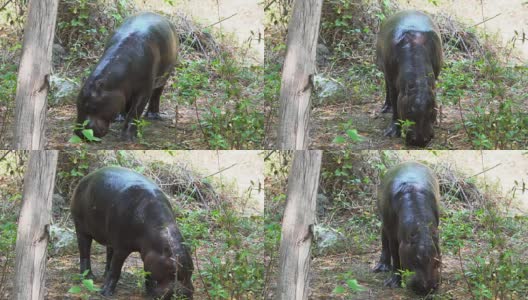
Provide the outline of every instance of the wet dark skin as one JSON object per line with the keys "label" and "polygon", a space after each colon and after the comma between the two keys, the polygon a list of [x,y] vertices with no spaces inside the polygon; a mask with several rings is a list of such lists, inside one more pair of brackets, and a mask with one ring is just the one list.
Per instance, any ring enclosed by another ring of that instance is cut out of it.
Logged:
{"label": "wet dark skin", "polygon": [[[77,99],[77,123],[82,124],[88,119],[87,129],[92,129],[96,137],[102,137],[107,134],[111,123],[115,121],[124,121],[124,126],[122,132],[122,139],[132,141],[136,138],[137,128],[134,124],[134,120],[140,119],[148,103],[146,117],[150,119],[160,119],[159,110],[160,97],[166,82],[172,71],[177,61],[178,43],[178,35],[174,26],[168,19],[157,14],[147,12],[128,18],[116,31],[107,43],[104,54],[90,75],[85,81]],[[77,129],[76,134],[83,138],[81,131]]]}
{"label": "wet dark skin", "polygon": [[89,270],[88,277],[93,278],[90,260],[90,248],[93,240],[107,247],[107,255],[104,282],[101,293],[105,296],[113,296],[125,259],[133,252],[139,252],[144,264],[144,270],[150,273],[145,279],[146,293],[155,298],[168,299],[175,295],[191,300],[194,289],[191,280],[193,265],[191,256],[175,223],[171,206],[165,194],[149,179],[131,170],[118,167],[106,167],[93,172],[82,179],[75,190],[71,203],[71,211],[76,230],[80,255],[80,273]]}
{"label": "wet dark skin", "polygon": [[438,28],[433,22],[429,16],[421,12],[412,10],[400,12],[388,18],[382,25],[378,34],[376,51],[378,67],[384,72],[386,91],[386,97],[382,112],[392,112],[392,122],[383,134],[392,137],[401,136],[401,128],[397,120],[408,120],[415,123],[407,129],[406,144],[422,147],[426,146],[434,136],[433,124],[436,120],[435,82],[440,73],[442,62],[442,45]]}
{"label": "wet dark skin", "polygon": [[378,200],[378,208],[382,223],[382,250],[379,262],[374,268],[373,272],[393,272],[392,276],[384,284],[392,288],[401,286],[401,277],[397,270],[409,270],[415,273],[407,284],[416,294],[425,295],[435,292],[438,288],[440,280],[441,253],[439,248],[438,227],[439,222],[438,203],[440,198],[438,183],[431,170],[422,164],[414,162],[405,162],[389,170],[383,179]]}

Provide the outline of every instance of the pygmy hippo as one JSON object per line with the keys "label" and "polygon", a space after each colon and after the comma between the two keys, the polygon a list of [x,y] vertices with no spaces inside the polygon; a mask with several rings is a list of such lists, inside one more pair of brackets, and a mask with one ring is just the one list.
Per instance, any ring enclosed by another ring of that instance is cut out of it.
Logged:
{"label": "pygmy hippo", "polygon": [[382,223],[382,250],[379,262],[374,269],[374,272],[381,272],[390,271],[394,274],[385,282],[385,286],[396,287],[401,286],[401,279],[400,270],[409,270],[414,272],[408,283],[409,287],[417,293],[423,295],[436,291],[439,285],[440,276],[441,254],[439,246],[438,228],[439,222],[438,202],[440,197],[438,182],[430,169],[424,165],[416,162],[407,162],[396,166],[387,172],[382,181],[378,199],[378,208]]}
{"label": "pygmy hippo", "polygon": [[[165,84],[177,61],[178,41],[178,35],[175,27],[169,20],[162,16],[154,13],[146,12],[129,18],[119,27],[107,44],[103,55],[95,68],[85,82],[78,96],[77,103],[77,123],[84,124],[87,120],[86,129],[92,129],[95,137],[104,137],[108,132],[110,123],[116,119],[121,121],[124,115],[125,124],[122,133],[122,137],[127,140],[132,140],[136,137],[137,128],[133,120],[140,119],[148,102],[147,118],[159,119],[159,107],[160,97]],[[75,132],[78,136],[83,137],[82,131],[78,128]]]}
{"label": "pygmy hippo", "polygon": [[378,66],[384,73],[386,92],[386,98],[382,112],[388,112],[392,110],[392,120],[390,125],[384,132],[385,136],[400,136],[402,127],[400,122],[409,121],[405,127],[405,140],[407,144],[423,147],[427,145],[434,136],[433,124],[436,120],[437,111],[435,99],[435,82],[440,73],[442,62],[442,45],[439,30],[430,17],[422,12],[410,10],[400,12],[388,18],[382,25],[378,34],[376,52]]}
{"label": "pygmy hippo", "polygon": [[82,179],[76,188],[71,203],[71,212],[75,225],[80,255],[80,270],[82,274],[89,269],[88,276],[93,278],[90,260],[90,251],[92,240],[106,246],[107,250],[104,284],[101,293],[107,297],[113,294],[120,276],[125,259],[133,252],[139,252],[144,264],[144,271],[148,272],[145,278],[145,285],[148,294],[156,298],[169,299],[174,295],[192,300],[194,290],[191,278],[193,270],[193,264],[189,249],[184,243],[183,239],[175,222],[175,217],[167,197],[154,182],[129,169],[118,167],[104,167],[93,172]]}

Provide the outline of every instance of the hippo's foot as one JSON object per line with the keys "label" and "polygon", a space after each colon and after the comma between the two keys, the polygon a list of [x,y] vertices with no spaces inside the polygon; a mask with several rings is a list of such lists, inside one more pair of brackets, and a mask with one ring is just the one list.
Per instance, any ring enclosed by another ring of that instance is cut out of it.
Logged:
{"label": "hippo's foot", "polygon": [[385,103],[382,108],[381,113],[387,113],[392,112],[392,106],[389,104]]}
{"label": "hippo's foot", "polygon": [[124,128],[121,134],[121,139],[124,141],[131,142],[135,142],[136,140],[137,132],[137,128],[135,125],[131,124],[125,128],[125,130]]}
{"label": "hippo's foot", "polygon": [[401,135],[400,129],[399,126],[395,123],[391,123],[391,124],[384,132],[384,136],[391,137],[400,137]]}
{"label": "hippo's foot", "polygon": [[112,296],[114,292],[112,288],[108,285],[105,284],[102,289],[100,293],[102,293],[100,294],[106,297]]}
{"label": "hippo's foot", "polygon": [[391,277],[384,282],[384,285],[391,288],[396,288],[401,287],[401,276],[398,274],[393,274]]}
{"label": "hippo's foot", "polygon": [[92,272],[91,270],[83,277],[86,279],[88,279],[95,280],[95,276]]}
{"label": "hippo's foot", "polygon": [[158,112],[154,113],[155,112],[147,112],[146,117],[147,119],[152,120],[162,120],[162,118]]}
{"label": "hippo's foot", "polygon": [[379,262],[375,267],[374,266],[373,272],[377,273],[380,272],[388,272],[392,270],[391,266],[387,264]]}
{"label": "hippo's foot", "polygon": [[115,119],[114,121],[117,122],[121,122],[125,121],[125,119],[123,115],[124,114],[118,114]]}

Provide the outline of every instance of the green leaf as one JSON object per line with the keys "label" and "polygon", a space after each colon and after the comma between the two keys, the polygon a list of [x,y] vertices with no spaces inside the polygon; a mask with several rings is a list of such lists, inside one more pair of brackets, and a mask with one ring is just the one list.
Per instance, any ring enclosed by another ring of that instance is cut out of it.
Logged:
{"label": "green leaf", "polygon": [[68,141],[68,143],[74,144],[78,144],[82,142],[82,140],[79,136],[75,135],[73,135]]}
{"label": "green leaf", "polygon": [[345,288],[342,286],[339,286],[335,287],[333,291],[332,292],[332,293],[337,295],[342,294],[345,292]]}
{"label": "green leaf", "polygon": [[83,135],[90,141],[101,141],[101,139],[97,137],[95,137],[92,129],[85,129],[83,130],[82,131]]}
{"label": "green leaf", "polygon": [[356,129],[348,129],[347,131],[346,129],[346,134],[349,136],[352,141],[357,142],[363,140],[363,139],[358,133]]}
{"label": "green leaf", "polygon": [[334,138],[333,143],[337,144],[341,144],[345,142],[345,138],[342,136],[338,136]]}
{"label": "green leaf", "polygon": [[84,279],[86,280],[82,280],[82,284],[90,291],[98,291],[99,289],[95,287],[92,279]]}
{"label": "green leaf", "polygon": [[82,290],[80,286],[72,286],[68,291],[68,293],[74,294],[78,294],[81,293],[81,289]]}
{"label": "green leaf", "polygon": [[359,285],[359,284],[356,279],[347,279],[346,282],[349,288],[354,291],[363,291],[366,289],[363,286]]}

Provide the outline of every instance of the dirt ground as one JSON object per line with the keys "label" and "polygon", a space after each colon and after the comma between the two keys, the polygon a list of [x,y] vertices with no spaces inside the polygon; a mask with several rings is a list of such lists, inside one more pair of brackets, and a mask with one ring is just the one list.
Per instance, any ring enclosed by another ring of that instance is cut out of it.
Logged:
{"label": "dirt ground", "polygon": [[[396,300],[401,299],[422,299],[406,289],[401,288],[395,289],[388,288],[383,286],[383,282],[390,276],[388,273],[372,273],[372,269],[378,261],[381,248],[381,244],[372,248],[370,252],[354,254],[355,253],[343,253],[321,257],[314,258],[312,262],[311,285],[312,294],[309,298],[314,300],[325,299],[353,299],[362,300],[371,299],[375,300],[380,299],[392,299]],[[448,297],[446,299],[469,299],[470,295],[467,292],[467,287],[461,279],[457,278],[457,274],[460,274],[460,262],[456,256],[443,254],[442,259],[442,269],[441,271],[442,281],[440,289],[438,293]],[[360,285],[364,287],[364,291],[344,297],[334,296],[330,296],[337,284],[345,284],[336,277],[339,275],[347,272],[351,272]],[[462,250],[462,258],[469,254]]]}
{"label": "dirt ground", "polygon": [[[200,116],[202,112],[199,107],[197,111],[194,107],[182,106],[178,106],[175,101],[167,100],[173,97],[174,89],[167,89],[161,97],[160,108],[160,114],[163,120],[146,120],[150,123],[144,128],[144,137],[143,141],[136,140],[136,142],[126,142],[121,139],[121,131],[124,125],[123,123],[112,123],[109,133],[103,138],[101,142],[87,143],[88,150],[121,149],[137,150],[152,149],[205,149],[209,148],[197,126],[198,121],[196,115]],[[72,104],[63,105],[49,108],[47,116],[47,137],[46,149],[62,149],[75,147],[75,145],[69,144],[68,141],[73,134],[73,125],[76,121],[76,106]],[[198,103],[205,101],[204,99],[198,99]],[[178,120],[174,119],[178,110]]]}
{"label": "dirt ground", "polygon": [[[424,149],[419,147],[405,146],[403,138],[392,138],[384,136],[383,132],[391,122],[391,113],[384,114],[380,113],[382,105],[382,95],[378,93],[379,97],[373,96],[376,100],[359,104],[345,104],[341,103],[316,107],[312,111],[312,127],[310,133],[310,148],[327,150],[350,149],[354,150],[387,149],[397,150],[402,149]],[[466,135],[462,128],[461,113],[458,108],[450,106],[443,106],[438,117],[438,123],[434,126],[435,137],[425,149],[470,149],[473,147],[465,140]],[[339,144],[331,143],[335,137],[343,132],[339,127],[352,119],[352,128],[356,129],[363,140],[359,142]],[[470,99],[462,99],[462,115],[466,113],[465,103]]]}
{"label": "dirt ground", "polygon": [[[67,293],[71,287],[79,283],[73,278],[79,271],[79,256],[75,252],[62,254],[59,256],[49,258],[47,267],[46,294],[45,299],[79,299],[79,297]],[[121,277],[116,287],[115,294],[111,297],[96,296],[95,292],[89,299],[150,299],[146,294],[144,289],[143,282],[135,273],[143,270],[143,263],[138,253],[132,253],[127,259],[123,267]],[[92,243],[92,252],[91,259],[93,272],[96,278],[94,281],[96,287],[101,288],[103,284],[103,280],[102,276],[104,272],[106,255],[105,248],[99,245],[95,246],[96,242]],[[204,299],[206,295],[202,292],[204,288],[196,275],[193,283],[195,290],[194,299]],[[205,259],[196,261],[196,257],[202,257],[207,254],[206,249],[200,248],[196,252],[196,256],[193,253],[193,262],[196,270],[202,263],[206,263]]]}

